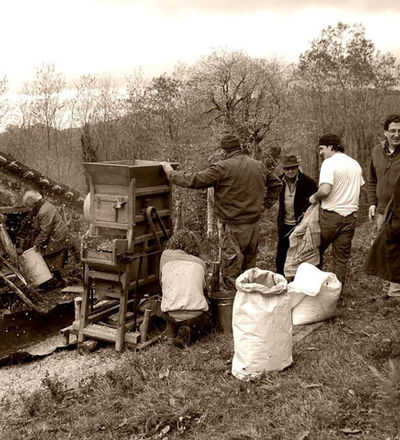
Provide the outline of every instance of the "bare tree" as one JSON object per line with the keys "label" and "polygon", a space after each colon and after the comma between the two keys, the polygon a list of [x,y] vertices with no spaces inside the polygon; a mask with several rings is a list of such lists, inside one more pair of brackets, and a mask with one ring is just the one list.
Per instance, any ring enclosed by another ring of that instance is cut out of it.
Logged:
{"label": "bare tree", "polygon": [[45,162],[46,173],[56,167],[58,176],[60,173],[60,162],[54,159],[60,157],[60,153],[58,141],[59,131],[62,126],[64,115],[65,104],[62,99],[61,94],[67,84],[62,74],[57,72],[54,65],[50,63],[44,64],[35,69],[35,76],[33,81],[25,83],[23,91],[27,96],[27,104],[26,109],[29,109],[30,114],[29,119],[30,124],[36,127],[36,132],[43,128],[45,133],[44,142],[47,150],[42,158]]}
{"label": "bare tree", "polygon": [[320,37],[312,41],[310,49],[300,56],[298,71],[298,88],[301,92],[302,115],[308,119],[303,122],[308,125],[315,134],[332,130],[345,138],[352,154],[363,163],[368,159],[370,149],[376,140],[375,138],[382,120],[385,116],[387,99],[399,84],[399,67],[394,56],[377,51],[373,42],[365,37],[365,28],[359,24],[350,25],[339,22],[336,26],[330,26],[322,31]]}
{"label": "bare tree", "polygon": [[10,108],[9,100],[5,96],[8,89],[8,81],[5,75],[0,81],[0,126],[4,124],[5,123],[7,123],[6,118]]}
{"label": "bare tree", "polygon": [[203,122],[207,121],[218,132],[229,130],[238,134],[243,142],[256,157],[261,157],[263,148],[262,144],[268,133],[272,131],[274,125],[287,105],[286,93],[290,79],[285,66],[275,60],[258,59],[252,58],[241,52],[218,51],[213,53],[199,62],[195,69],[195,73],[191,82],[194,92],[200,101],[197,106],[201,110]]}

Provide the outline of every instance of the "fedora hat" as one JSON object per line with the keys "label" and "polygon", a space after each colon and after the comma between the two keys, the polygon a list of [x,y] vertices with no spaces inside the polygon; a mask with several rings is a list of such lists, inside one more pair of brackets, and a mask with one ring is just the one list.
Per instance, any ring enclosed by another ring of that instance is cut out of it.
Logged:
{"label": "fedora hat", "polygon": [[281,163],[281,167],[284,168],[288,168],[292,167],[299,166],[300,162],[297,157],[298,156],[293,155],[283,156]]}

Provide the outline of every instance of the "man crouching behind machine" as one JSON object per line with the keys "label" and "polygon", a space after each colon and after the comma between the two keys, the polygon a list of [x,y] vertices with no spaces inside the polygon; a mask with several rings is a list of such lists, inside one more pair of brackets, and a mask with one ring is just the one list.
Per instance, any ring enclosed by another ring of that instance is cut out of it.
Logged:
{"label": "man crouching behind machine", "polygon": [[162,289],[161,310],[160,316],[167,322],[166,332],[168,344],[181,348],[185,348],[211,329],[212,323],[207,297],[205,296],[206,282],[206,265],[200,257],[200,247],[199,238],[191,230],[183,229],[178,231],[169,239],[161,256],[160,263],[160,281]]}

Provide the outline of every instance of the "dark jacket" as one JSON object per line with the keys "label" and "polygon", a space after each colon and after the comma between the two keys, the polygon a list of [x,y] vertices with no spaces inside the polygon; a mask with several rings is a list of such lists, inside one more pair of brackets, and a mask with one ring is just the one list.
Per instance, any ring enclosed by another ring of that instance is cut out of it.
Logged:
{"label": "dark jacket", "polygon": [[261,162],[251,158],[240,151],[235,151],[227,155],[226,159],[219,161],[202,171],[193,173],[180,171],[173,171],[170,178],[175,185],[197,189],[215,187],[214,197],[216,217],[224,223],[233,224],[250,224],[259,220],[263,210],[272,206],[278,197],[282,184],[278,177],[268,172]]}
{"label": "dark jacket", "polygon": [[[299,223],[303,215],[307,209],[310,205],[309,201],[309,197],[317,191],[318,187],[315,181],[310,177],[303,173],[299,171],[294,200],[294,210],[296,222]],[[282,181],[283,185],[279,198],[279,202],[278,215],[277,220],[278,230],[280,230],[283,224],[284,218],[284,196],[286,185],[284,178],[284,173],[283,175],[279,176]]]}
{"label": "dark jacket", "polygon": [[383,214],[384,211],[393,193],[396,180],[400,173],[400,148],[396,149],[391,155],[387,147],[387,141],[383,141],[372,150],[369,170],[369,174],[367,184],[367,193],[369,205],[376,205],[378,213]]}
{"label": "dark jacket", "polygon": [[400,283],[400,176],[396,181],[393,196],[389,203],[385,212],[385,218],[383,226],[373,244],[367,257],[366,268],[367,273],[374,275],[391,282]]}
{"label": "dark jacket", "polygon": [[40,200],[33,209],[34,218],[33,222],[34,234],[34,245],[38,247],[43,256],[49,255],[53,253],[57,252],[70,246],[68,226],[55,206],[49,202],[44,200]]}

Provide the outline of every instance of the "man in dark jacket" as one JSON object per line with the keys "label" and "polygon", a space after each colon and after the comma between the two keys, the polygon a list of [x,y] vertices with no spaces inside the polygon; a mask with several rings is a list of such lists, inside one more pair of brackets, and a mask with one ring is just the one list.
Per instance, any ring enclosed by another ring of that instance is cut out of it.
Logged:
{"label": "man in dark jacket", "polygon": [[41,253],[54,277],[51,283],[48,283],[48,287],[58,287],[65,284],[61,272],[65,264],[68,254],[68,249],[71,245],[69,237],[68,226],[55,206],[51,203],[43,198],[37,191],[29,190],[24,195],[22,201],[25,206],[32,208],[32,211],[29,216],[30,219],[29,224],[25,223],[25,228],[30,227],[29,239],[21,246],[25,249],[28,247],[33,246]]}
{"label": "man in dark jacket", "polygon": [[366,267],[367,273],[377,276],[384,280],[394,283],[400,283],[400,177],[397,178],[393,195],[386,208],[383,218],[382,226],[380,231],[372,246],[367,258]]}
{"label": "man in dark jacket", "polygon": [[[396,180],[400,174],[400,115],[389,115],[384,123],[384,130],[385,140],[372,149],[368,180],[369,220],[376,219],[377,228],[379,232],[383,224],[383,215],[386,207],[393,193]],[[400,297],[400,285],[393,282],[389,284],[384,282],[384,288],[388,296],[393,296]]]}
{"label": "man in dark jacket", "polygon": [[255,266],[259,240],[259,220],[264,209],[272,206],[278,197],[282,184],[278,177],[268,172],[261,162],[251,158],[242,152],[239,138],[233,135],[226,135],[221,140],[221,148],[226,151],[226,158],[211,165],[203,171],[193,173],[181,171],[174,171],[168,163],[162,163],[165,172],[170,180],[177,185],[197,189],[215,187],[214,199],[216,216],[222,222],[222,238],[221,242],[222,258],[222,274],[225,286],[230,291],[235,290],[235,279],[244,271]]}
{"label": "man in dark jacket", "polygon": [[276,259],[276,267],[277,273],[284,275],[284,267],[289,246],[289,239],[290,235],[296,226],[301,220],[305,212],[310,205],[309,197],[317,191],[317,185],[314,180],[299,170],[299,161],[295,155],[284,156],[281,165],[285,172],[280,177],[283,184],[279,199],[279,206],[277,222],[278,224],[278,241]]}

